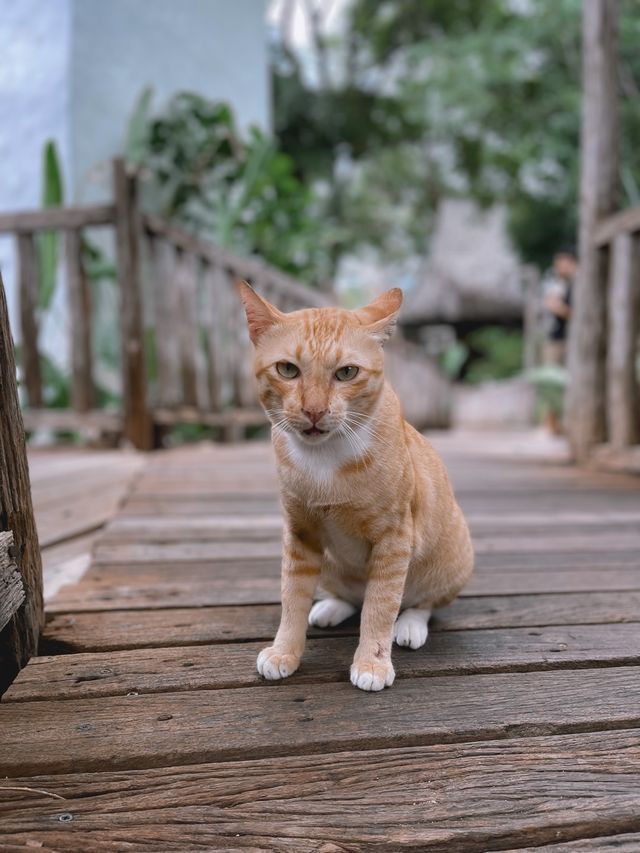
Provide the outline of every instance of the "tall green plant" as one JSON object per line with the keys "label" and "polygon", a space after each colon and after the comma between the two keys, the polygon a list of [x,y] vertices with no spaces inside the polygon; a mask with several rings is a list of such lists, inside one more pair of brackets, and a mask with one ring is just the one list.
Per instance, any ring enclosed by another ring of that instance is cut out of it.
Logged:
{"label": "tall green plant", "polygon": [[[36,247],[38,262],[38,306],[43,311],[48,310],[54,296],[56,284],[59,252],[59,235],[54,232],[44,232],[38,235]],[[64,202],[63,180],[59,157],[54,140],[49,140],[44,144],[42,159],[42,188],[41,203],[44,208],[61,207]]]}

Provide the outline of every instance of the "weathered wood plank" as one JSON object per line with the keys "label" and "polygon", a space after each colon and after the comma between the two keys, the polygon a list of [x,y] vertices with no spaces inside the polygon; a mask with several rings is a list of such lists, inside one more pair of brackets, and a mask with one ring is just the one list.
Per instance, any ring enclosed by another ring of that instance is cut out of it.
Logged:
{"label": "weathered wood plank", "polygon": [[113,204],[77,207],[53,208],[0,214],[0,233],[47,231],[70,229],[74,230],[90,226],[113,224],[115,220],[115,208]]}
{"label": "weathered wood plank", "polygon": [[121,413],[110,410],[96,410],[84,412],[77,412],[73,410],[41,409],[26,409],[23,413],[25,429],[31,431],[38,429],[46,429],[56,431],[87,431],[91,432],[102,431],[114,433],[121,433],[123,425],[123,418]]}
{"label": "weathered wood plank", "polygon": [[[148,610],[120,610],[66,613],[49,613],[39,645],[40,654],[59,654],[139,648],[164,647],[272,639],[279,624],[280,606],[275,605],[253,605],[249,611],[243,606],[202,607]],[[430,632],[496,628],[567,626],[578,624],[602,624],[640,621],[640,592],[615,593],[602,592],[582,594],[550,594],[459,598],[451,606],[435,612],[430,625]],[[308,636],[329,636],[356,635],[358,630],[356,617],[338,627],[327,631],[309,627]]]}
{"label": "weathered wood plank", "polygon": [[0,532],[0,633],[5,628],[25,599],[25,593],[21,575],[14,558],[14,537],[11,531]]}
{"label": "weathered wood plank", "polygon": [[[640,848],[640,833],[626,833],[618,835],[603,837],[598,834],[603,828],[596,828],[597,832],[594,837],[559,843],[554,843],[533,847],[510,849],[505,853],[604,853],[615,849],[619,853],[636,853]],[[491,851],[491,853],[497,853],[497,851]],[[635,828],[633,822],[631,826]]]}
{"label": "weathered wood plank", "polygon": [[[591,842],[585,836],[629,831],[638,819],[638,731],[620,731],[358,752],[282,758],[135,771],[30,777],[22,776],[0,783],[32,790],[5,792],[0,803],[4,838],[39,841],[48,849],[85,853],[87,849],[119,851],[214,849],[310,851],[363,851],[433,850],[451,853],[480,853],[517,844],[555,852],[555,842],[578,838],[577,847],[566,846],[567,853]],[[65,812],[74,818],[65,824],[58,819]],[[65,797],[58,801],[34,789]]]}
{"label": "weathered wood plank", "polygon": [[[227,643],[223,645],[160,648],[33,658],[3,697],[6,702],[83,698],[125,695],[132,691],[147,693],[233,688],[265,685],[255,670],[256,656],[265,643]],[[574,625],[569,627],[505,629],[433,633],[424,648],[415,651],[395,648],[394,659],[397,679],[518,671],[561,669],[640,664],[640,622],[628,624],[600,625]],[[291,679],[290,684],[349,681],[349,669],[357,642],[354,637],[344,638],[327,637],[309,640],[300,670]]]}
{"label": "weathered wood plank", "polygon": [[[138,564],[124,563],[93,566],[76,586],[61,591],[47,608],[51,612],[146,608],[191,607],[243,604],[275,604],[280,602],[280,560],[270,559],[194,562],[183,562],[178,558],[177,562]],[[640,573],[636,567],[601,570],[566,569],[560,572],[513,569],[477,572],[462,592],[461,597],[475,596],[520,595],[556,593],[640,591]],[[184,545],[184,551],[188,554],[190,546]]]}
{"label": "weathered wood plank", "polygon": [[153,448],[153,432],[147,397],[147,379],[144,344],[142,285],[140,271],[140,261],[141,227],[138,207],[136,179],[128,174],[123,159],[116,159],[114,163],[113,181],[116,212],[116,232],[118,279],[120,294],[120,324],[122,363],[122,376],[125,437],[138,449],[147,450]]}
{"label": "weathered wood plank", "polygon": [[319,685],[274,684],[263,689],[245,688],[88,699],[65,702],[31,702],[0,704],[0,723],[3,735],[0,745],[0,773],[7,775],[99,770],[107,760],[113,770],[244,758],[464,741],[640,726],[640,668],[628,666],[619,668],[438,677],[401,680],[394,689],[364,696],[349,684]]}
{"label": "weathered wood plank", "polygon": [[65,246],[67,273],[67,292],[68,296],[72,383],[71,390],[72,406],[75,411],[84,412],[91,410],[95,403],[95,390],[93,380],[93,369],[91,296],[88,278],[84,269],[82,254],[82,236],[80,231],[75,230],[65,233]]}
{"label": "weathered wood plank", "polygon": [[[603,567],[629,563],[640,569],[640,533],[630,532],[605,533],[597,531],[593,534],[558,536],[532,536],[489,538],[477,535],[473,539],[479,566],[522,565],[526,563],[541,567],[544,563],[556,567],[580,565],[579,553],[590,554],[590,564]],[[140,540],[122,541],[115,536],[106,538],[97,549],[95,562],[105,564],[177,561],[258,558],[263,555],[266,559],[281,556],[280,534],[272,527],[265,530],[254,530],[251,536],[242,537],[237,531],[221,532],[216,536],[211,530],[206,537],[173,535],[169,532],[158,541],[145,537]],[[256,545],[255,539],[261,539],[261,546]]]}
{"label": "weathered wood plank", "polygon": [[34,238],[32,233],[18,234],[17,243],[19,271],[19,295],[21,340],[20,345],[21,362],[28,403],[33,408],[41,407],[43,402],[42,389],[42,379],[39,349],[39,328],[37,278],[38,273]]}
{"label": "weathered wood plank", "polygon": [[638,272],[638,240],[627,233],[617,235],[613,243],[608,282],[608,335],[607,358],[607,419],[609,442],[615,451],[635,444],[640,436],[638,385],[636,374],[636,360],[638,336],[640,329],[640,276]]}
{"label": "weathered wood plank", "polygon": [[16,368],[4,288],[0,274],[0,462],[2,469],[0,480],[0,530],[9,530],[13,532],[16,563],[20,571],[25,594],[25,601],[14,614],[0,634],[0,694],[7,688],[19,670],[36,650],[38,637],[44,620],[42,593],[42,571],[30,489],[24,430],[20,411],[16,381]]}
{"label": "weathered wood plank", "polygon": [[[491,550],[503,552],[507,544],[515,541],[514,550],[523,538],[540,540],[543,533],[548,542],[548,550],[554,551],[556,542],[562,544],[578,542],[581,551],[585,545],[584,534],[587,545],[597,544],[599,550],[621,549],[623,542],[632,548],[640,544],[640,513],[629,513],[624,515],[601,518],[585,516],[589,520],[579,521],[577,514],[567,521],[556,518],[548,525],[536,518],[527,521],[521,517],[514,519],[505,518],[499,523],[494,518],[481,521],[472,516],[467,518],[475,542],[482,547],[498,541],[499,547]],[[209,513],[158,517],[157,512],[150,507],[147,516],[138,513],[134,516],[126,515],[114,520],[105,535],[105,541],[116,540],[120,542],[165,542],[183,539],[206,541],[235,538],[277,537],[282,535],[282,518],[281,513],[265,511],[236,515]]]}

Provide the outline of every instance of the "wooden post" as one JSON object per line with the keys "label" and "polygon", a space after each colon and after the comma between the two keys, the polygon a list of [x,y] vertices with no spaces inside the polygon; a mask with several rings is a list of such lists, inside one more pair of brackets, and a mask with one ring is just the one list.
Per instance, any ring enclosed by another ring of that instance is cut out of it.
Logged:
{"label": "wooden post", "polygon": [[39,332],[37,286],[37,269],[35,245],[32,232],[18,233],[17,239],[19,266],[19,293],[21,336],[21,357],[23,378],[27,393],[27,400],[30,407],[37,408],[41,407],[43,402],[41,369],[38,342]]}
{"label": "wooden post", "polygon": [[618,184],[618,171],[617,0],[590,0],[583,3],[583,109],[581,147],[582,156],[580,190],[579,268],[573,301],[569,340],[569,385],[567,399],[567,430],[573,454],[578,461],[584,460],[594,445],[605,440],[605,383],[607,250],[595,247],[595,232],[598,222],[614,210]]}
{"label": "wooden post", "polygon": [[67,284],[70,326],[72,382],[72,406],[75,411],[82,412],[90,410],[95,403],[92,364],[91,319],[91,298],[88,279],[82,261],[82,240],[80,231],[72,230],[65,233],[65,243],[67,274]]}
{"label": "wooden post", "polygon": [[182,383],[182,400],[188,407],[196,407],[200,406],[198,377],[199,371],[199,351],[200,343],[197,298],[197,259],[195,255],[179,249],[176,254],[176,275],[174,285],[177,289],[178,297],[178,313],[174,318],[175,326],[175,333],[178,337],[180,348],[180,359]]}
{"label": "wooden post", "polygon": [[640,276],[638,270],[638,239],[628,232],[622,232],[614,238],[610,268],[608,310],[609,326],[607,360],[607,412],[609,432],[609,443],[616,449],[626,448],[639,440],[638,418],[638,392],[635,372],[637,339],[640,329]]}
{"label": "wooden post", "polygon": [[175,327],[178,305],[175,283],[176,268],[174,248],[164,239],[151,235],[148,239],[149,256],[151,260],[153,287],[153,304],[157,374],[157,404],[162,408],[176,408],[181,402],[179,342]]}
{"label": "wooden post", "polygon": [[18,400],[15,361],[4,289],[0,276],[0,410],[3,414],[0,418],[0,531],[12,531],[13,545],[10,554],[20,574],[25,600],[12,615],[0,633],[0,694],[5,690],[36,650],[39,636],[44,620],[42,589],[42,568],[32,505],[24,429]]}
{"label": "wooden post", "polygon": [[153,425],[147,399],[147,378],[145,360],[142,291],[140,267],[141,228],[136,178],[128,173],[123,159],[115,159],[114,164],[114,191],[116,214],[117,263],[120,294],[120,320],[124,422],[124,434],[136,449],[148,450],[153,448]]}

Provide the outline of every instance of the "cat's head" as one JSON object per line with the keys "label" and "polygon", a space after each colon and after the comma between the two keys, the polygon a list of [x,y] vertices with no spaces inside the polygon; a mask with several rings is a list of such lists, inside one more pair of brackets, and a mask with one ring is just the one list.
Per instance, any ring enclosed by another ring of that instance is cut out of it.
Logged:
{"label": "cat's head", "polygon": [[238,289],[246,312],[251,339],[255,347],[255,372],[260,400],[273,424],[309,444],[319,444],[336,435],[346,435],[366,422],[377,402],[384,384],[382,345],[392,332],[402,300],[402,291],[398,288],[387,291],[370,304],[356,311],[337,308],[313,308],[284,314],[258,295],[248,284],[241,282]]}

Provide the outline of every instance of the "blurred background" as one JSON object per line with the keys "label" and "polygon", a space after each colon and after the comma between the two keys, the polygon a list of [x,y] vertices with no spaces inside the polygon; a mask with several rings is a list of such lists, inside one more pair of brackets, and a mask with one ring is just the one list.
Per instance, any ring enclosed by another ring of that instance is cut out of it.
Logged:
{"label": "blurred background", "polygon": [[[25,409],[84,413],[85,418],[35,418],[28,423],[36,440],[117,437],[120,428],[89,414],[126,410],[123,398],[139,392],[125,335],[138,335],[144,361],[134,366],[144,376],[147,438],[137,444],[171,443],[193,437],[250,434],[262,428],[249,385],[249,351],[231,289],[233,276],[243,275],[285,309],[336,301],[355,307],[392,285],[404,288],[405,300],[390,368],[410,418],[420,427],[531,428],[561,433],[572,290],[579,267],[577,244],[582,89],[581,0],[384,0],[154,0],[153,4],[127,0],[0,0],[0,157],[1,267],[18,349]],[[640,204],[640,3],[620,0],[616,52],[620,112],[619,207]],[[18,219],[20,210],[89,210],[64,219],[62,233],[44,220]],[[139,308],[122,306],[124,267],[129,288],[139,288]],[[128,235],[121,225],[127,192],[133,217]],[[119,200],[113,158],[125,160]]]}

